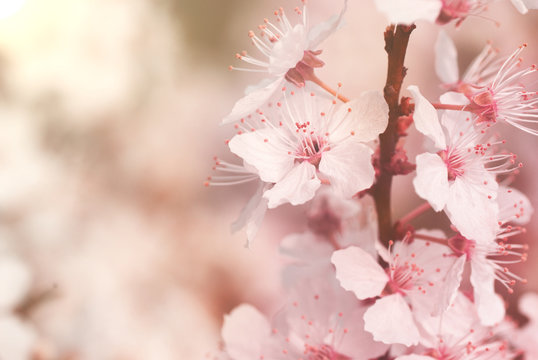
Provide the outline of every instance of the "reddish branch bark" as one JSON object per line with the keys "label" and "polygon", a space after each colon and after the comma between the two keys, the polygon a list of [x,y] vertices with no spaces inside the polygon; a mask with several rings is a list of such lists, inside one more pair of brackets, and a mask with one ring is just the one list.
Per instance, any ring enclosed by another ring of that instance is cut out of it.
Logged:
{"label": "reddish branch bark", "polygon": [[387,80],[384,89],[384,96],[389,108],[389,118],[388,125],[384,133],[380,134],[380,145],[379,164],[380,174],[375,184],[372,189],[372,194],[374,198],[378,217],[379,236],[382,243],[388,245],[389,240],[393,238],[393,230],[391,200],[391,189],[393,173],[390,168],[391,160],[395,153],[396,146],[400,136],[398,130],[398,118],[403,114],[400,107],[399,100],[401,87],[407,70],[404,66],[404,61],[410,35],[415,26],[390,25],[386,30],[384,34],[385,42],[385,49],[388,55],[388,63]]}

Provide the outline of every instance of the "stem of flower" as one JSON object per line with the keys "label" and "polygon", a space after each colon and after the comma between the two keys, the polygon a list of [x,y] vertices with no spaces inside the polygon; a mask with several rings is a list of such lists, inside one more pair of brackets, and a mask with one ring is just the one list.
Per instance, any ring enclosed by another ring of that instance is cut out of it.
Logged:
{"label": "stem of flower", "polygon": [[431,206],[428,202],[424,202],[424,203],[420,205],[416,208],[409,212],[408,214],[401,218],[398,222],[401,224],[405,224],[409,222],[418,216],[422,214],[431,208]]}
{"label": "stem of flower", "polygon": [[436,103],[432,103],[433,107],[438,110],[450,110],[463,111],[465,110],[467,106],[465,105],[458,105],[448,104]]}
{"label": "stem of flower", "polygon": [[308,77],[308,80],[310,80],[328,92],[334,96],[335,96],[340,100],[345,103],[349,101],[350,100],[346,97],[342,95],[330,87],[318,78],[316,75],[313,74]]}
{"label": "stem of flower", "polygon": [[407,70],[404,66],[405,56],[410,36],[416,25],[407,26],[401,25],[390,25],[386,30],[384,34],[385,44],[385,49],[388,55],[388,67],[386,84],[384,90],[384,96],[389,108],[389,119],[387,128],[380,136],[380,149],[379,166],[380,174],[371,191],[374,198],[378,217],[378,223],[380,240],[386,247],[394,235],[392,220],[391,201],[391,188],[393,175],[388,170],[392,158],[399,138],[398,131],[398,118],[402,115],[400,110],[399,101],[399,96],[402,84]]}
{"label": "stem of flower", "polygon": [[424,240],[431,242],[438,243],[443,245],[447,245],[448,244],[447,239],[439,238],[423,234],[417,233],[415,233],[414,236],[415,239],[419,239]]}

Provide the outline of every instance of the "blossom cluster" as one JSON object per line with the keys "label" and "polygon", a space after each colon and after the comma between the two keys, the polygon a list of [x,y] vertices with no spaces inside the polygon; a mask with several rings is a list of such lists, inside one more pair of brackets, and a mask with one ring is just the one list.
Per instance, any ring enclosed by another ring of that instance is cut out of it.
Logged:
{"label": "blossom cluster", "polygon": [[[506,313],[506,304],[501,294],[512,294],[516,282],[526,283],[510,266],[526,260],[527,245],[514,240],[531,218],[533,209],[525,194],[509,186],[522,166],[501,136],[507,124],[523,131],[523,136],[538,135],[538,76],[536,66],[524,66],[520,56],[527,45],[520,45],[512,54],[503,57],[490,44],[479,54],[463,75],[459,74],[456,46],[444,31],[440,31],[436,45],[435,69],[445,92],[436,103],[426,98],[416,84],[406,87],[410,96],[391,104],[389,91],[371,90],[350,99],[342,94],[340,83],[334,90],[314,74],[322,65],[322,42],[342,25],[348,1],[341,3],[341,10],[321,24],[310,24],[306,1],[290,16],[281,8],[274,12],[275,20],[265,19],[257,34],[250,30],[249,37],[260,56],[251,55],[244,51],[235,56],[249,66],[229,69],[265,73],[268,77],[248,90],[222,122],[236,131],[226,143],[241,162],[235,164],[215,158],[215,175],[208,178],[205,185],[230,185],[258,182],[257,190],[232,227],[236,230],[246,227],[247,245],[251,245],[267,211],[284,204],[307,205],[308,231],[290,235],[281,241],[280,250],[290,261],[283,272],[288,297],[281,311],[270,320],[252,305],[242,304],[225,317],[222,333],[225,348],[218,358],[241,360],[264,359],[326,359],[468,360],[537,358],[538,295],[529,293],[520,300],[521,311],[531,322],[520,328]],[[378,9],[393,23],[385,34],[389,59],[398,57],[389,47],[403,41],[398,36],[412,33],[417,21],[425,20],[443,25],[453,22],[457,26],[468,17],[482,14],[490,0],[375,0]],[[390,219],[390,195],[383,191],[382,182],[397,175],[411,175],[414,193],[425,203],[394,223]],[[444,213],[451,226],[420,230],[410,223],[426,211]],[[413,125],[425,144],[412,162],[405,151],[405,140]],[[538,7],[535,0],[511,0],[521,14]],[[386,84],[399,89],[403,79],[390,79],[391,68]]]}

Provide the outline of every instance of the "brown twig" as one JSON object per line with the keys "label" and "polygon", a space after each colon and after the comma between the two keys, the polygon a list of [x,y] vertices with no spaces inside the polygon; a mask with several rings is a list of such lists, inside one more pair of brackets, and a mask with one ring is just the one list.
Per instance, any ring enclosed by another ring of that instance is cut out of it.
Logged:
{"label": "brown twig", "polygon": [[410,35],[416,26],[390,25],[386,30],[384,34],[385,42],[385,49],[388,55],[388,67],[386,84],[384,90],[384,96],[389,108],[389,118],[388,125],[384,133],[380,134],[380,155],[379,160],[380,174],[372,190],[378,216],[378,222],[380,241],[387,246],[393,235],[393,230],[391,206],[391,188],[393,175],[388,169],[395,151],[399,136],[397,127],[398,119],[402,114],[400,109],[399,100],[401,87],[407,70],[404,66],[404,61]]}

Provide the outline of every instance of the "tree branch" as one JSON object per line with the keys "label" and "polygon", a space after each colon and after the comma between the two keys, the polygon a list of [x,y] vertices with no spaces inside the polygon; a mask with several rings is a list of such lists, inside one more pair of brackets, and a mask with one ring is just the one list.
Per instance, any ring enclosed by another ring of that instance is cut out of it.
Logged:
{"label": "tree branch", "polygon": [[410,35],[416,26],[390,25],[386,30],[384,34],[385,44],[385,49],[388,55],[388,67],[386,84],[384,90],[384,96],[389,108],[389,118],[388,125],[384,133],[380,134],[380,143],[379,166],[380,174],[375,184],[372,188],[372,194],[374,198],[378,217],[379,234],[381,242],[385,245],[392,239],[394,234],[392,221],[391,198],[391,189],[393,173],[390,171],[389,166],[393,157],[399,137],[398,132],[398,119],[402,114],[399,103],[400,90],[407,70],[404,66],[404,61]]}

